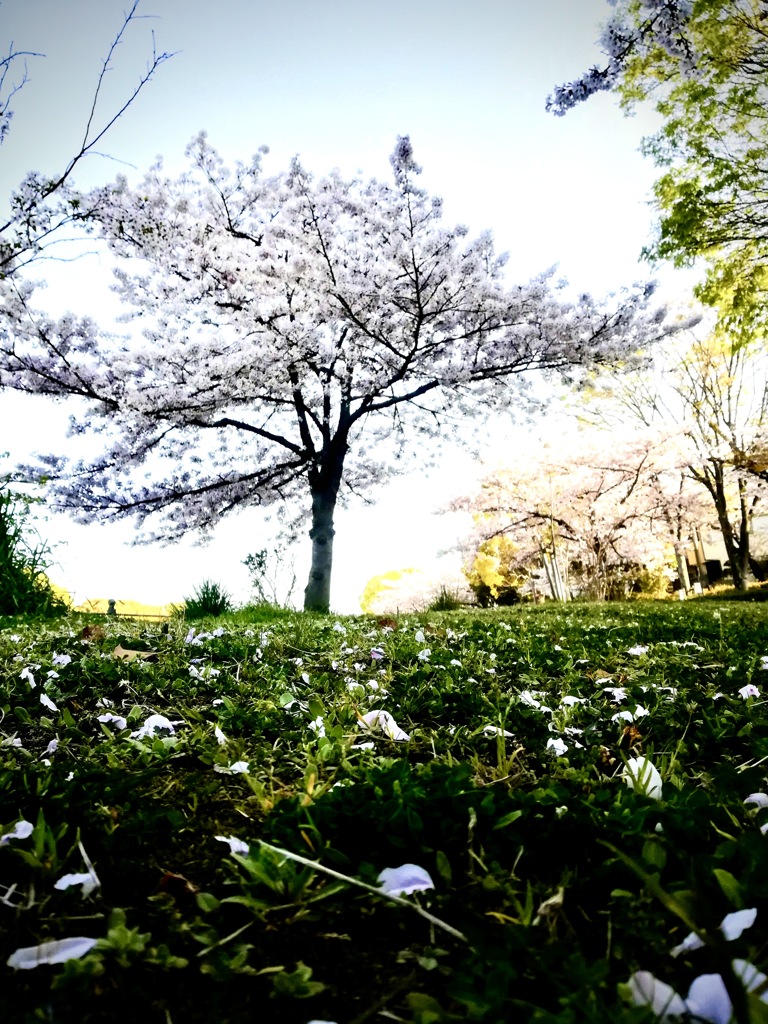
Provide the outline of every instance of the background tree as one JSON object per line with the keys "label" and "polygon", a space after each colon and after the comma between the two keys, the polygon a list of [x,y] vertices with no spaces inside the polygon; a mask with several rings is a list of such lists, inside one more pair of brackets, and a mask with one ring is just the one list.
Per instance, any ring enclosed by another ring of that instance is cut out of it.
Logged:
{"label": "background tree", "polygon": [[[453,506],[475,512],[477,527],[469,578],[497,575],[496,589],[517,574],[522,582],[545,565],[553,597],[558,595],[560,577],[566,590],[594,599],[625,596],[632,590],[666,585],[674,547],[701,515],[701,502],[690,485],[681,491],[678,471],[667,445],[653,433],[638,429],[607,433],[594,427],[579,432],[572,442],[538,446],[487,475],[478,493],[461,498]],[[506,542],[503,547],[493,543],[501,538]]]}
{"label": "background tree", "polygon": [[697,292],[702,299],[718,308],[721,327],[742,340],[763,335],[766,326],[765,293],[768,280],[768,31],[764,4],[755,0],[617,0],[599,38],[606,62],[589,70],[577,80],[557,88],[548,101],[548,107],[559,115],[600,89],[615,89],[628,110],[639,101],[651,98],[664,121],[660,132],[644,141],[643,148],[663,171],[653,190],[660,217],[658,238],[645,254],[652,258],[668,258],[681,267],[703,258],[707,273]]}
{"label": "background tree", "polygon": [[703,489],[710,503],[709,519],[716,519],[724,541],[736,589],[747,589],[751,562],[751,520],[765,497],[765,486],[756,473],[768,424],[768,356],[765,351],[725,341],[718,333],[658,349],[653,367],[629,373],[623,378],[603,377],[603,387],[595,393],[594,415],[602,422],[626,423],[628,414],[642,427],[655,427],[677,445],[677,461],[684,474]]}
{"label": "background tree", "polygon": [[36,469],[50,480],[51,498],[86,522],[102,516],[163,519],[160,531],[142,538],[170,540],[192,529],[209,529],[227,512],[248,505],[279,505],[288,522],[311,519],[312,561],[304,608],[329,609],[335,508],[341,495],[360,492],[392,472],[408,441],[457,440],[456,422],[482,408],[484,415],[517,399],[509,380],[529,370],[576,374],[584,367],[626,357],[667,332],[662,313],[648,310],[650,289],[601,305],[584,295],[571,304],[553,292],[546,275],[524,286],[507,286],[489,233],[467,242],[465,227],[444,228],[440,203],[415,184],[419,172],[407,137],[399,140],[392,158],[394,182],[344,180],[338,172],[315,181],[296,159],[286,173],[264,177],[261,151],[249,162],[228,170],[202,134],[191,146],[192,170],[176,180],[165,179],[159,164],[133,189],[124,178],[79,199],[80,214],[119,258],[116,289],[142,328],[143,337],[102,339],[88,321],[52,323],[38,317],[33,330],[24,295],[19,293],[18,328],[0,354],[0,381],[25,392],[89,398],[91,408],[74,429],[98,435],[100,455],[72,466],[53,456]]}

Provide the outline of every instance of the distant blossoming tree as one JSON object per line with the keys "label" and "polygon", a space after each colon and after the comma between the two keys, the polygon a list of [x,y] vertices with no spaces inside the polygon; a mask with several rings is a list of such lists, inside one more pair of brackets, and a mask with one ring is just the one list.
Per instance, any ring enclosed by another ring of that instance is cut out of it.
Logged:
{"label": "distant blossoming tree", "polygon": [[709,509],[704,495],[681,475],[677,447],[666,435],[634,425],[631,430],[586,428],[560,443],[533,446],[487,474],[476,493],[459,497],[452,507],[473,512],[476,525],[466,574],[479,592],[483,583],[494,599],[529,579],[533,568],[544,566],[554,595],[561,577],[568,588],[597,600],[624,594],[627,586],[659,584],[674,561],[673,550]]}
{"label": "distant blossoming tree", "polygon": [[466,228],[441,225],[441,203],[416,184],[418,169],[408,137],[399,139],[392,158],[393,182],[346,180],[337,172],[316,180],[295,159],[286,172],[265,177],[260,153],[229,170],[203,134],[190,144],[191,171],[171,181],[157,164],[135,188],[124,179],[79,198],[80,217],[106,241],[117,258],[116,287],[139,331],[128,340],[100,337],[92,322],[67,318],[57,324],[31,314],[22,288],[16,293],[15,329],[1,349],[0,383],[29,393],[78,396],[90,401],[90,412],[73,429],[99,435],[101,454],[73,465],[53,456],[36,469],[50,480],[51,499],[86,522],[103,517],[161,518],[161,529],[142,538],[170,540],[192,529],[207,530],[229,511],[250,505],[280,506],[292,522],[311,519],[312,561],[304,608],[329,609],[335,510],[339,499],[386,478],[407,443],[447,438],[446,417],[499,409],[516,398],[509,379],[529,370],[577,374],[582,367],[624,359],[667,332],[663,312],[649,310],[650,288],[608,305],[584,296],[571,303],[557,297],[546,274],[523,286],[507,286],[489,233],[468,241]]}

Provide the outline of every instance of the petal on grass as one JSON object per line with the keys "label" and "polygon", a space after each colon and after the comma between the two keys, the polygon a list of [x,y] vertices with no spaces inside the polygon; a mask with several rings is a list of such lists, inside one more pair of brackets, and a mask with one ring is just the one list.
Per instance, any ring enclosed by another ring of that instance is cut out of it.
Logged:
{"label": "petal on grass", "polygon": [[760,692],[754,684],[747,684],[739,689],[738,693],[746,700],[747,698],[760,696]]}
{"label": "petal on grass", "polygon": [[121,731],[127,728],[127,721],[124,717],[110,713],[106,713],[97,717],[97,721],[105,724],[112,723],[117,730]]}
{"label": "petal on grass", "polygon": [[95,873],[89,872],[83,873],[70,873],[66,874],[57,880],[53,887],[57,890],[65,890],[73,886],[81,885],[82,889],[82,895],[86,897],[97,888],[100,886],[100,882]]}
{"label": "petal on grass", "polygon": [[433,889],[434,884],[428,872],[419,866],[409,863],[396,868],[387,868],[382,870],[378,876],[380,887],[383,893],[394,896],[407,895],[417,891]]}
{"label": "petal on grass", "polygon": [[752,908],[734,912],[727,915],[721,923],[720,928],[726,940],[731,941],[738,939],[744,931],[752,926],[756,920],[757,912],[756,908]]}
{"label": "petal on grass", "polygon": [[98,940],[84,937],[73,937],[68,939],[56,940],[42,943],[36,946],[19,948],[13,952],[6,962],[8,966],[17,970],[34,968],[42,965],[63,963],[71,959],[80,958],[92,950]]}
{"label": "petal on grass", "polygon": [[627,785],[650,798],[657,800],[661,799],[662,793],[662,781],[658,771],[649,759],[645,757],[641,757],[628,760],[622,776]]}
{"label": "petal on grass", "polygon": [[560,738],[549,738],[546,745],[547,749],[551,749],[557,758],[565,755],[568,749],[568,745]]}
{"label": "petal on grass", "polygon": [[384,710],[374,710],[360,717],[359,723],[368,729],[378,729],[385,733],[388,737],[394,741],[406,741],[410,740],[410,735],[399,727],[390,713]]}
{"label": "petal on grass", "polygon": [[153,714],[147,718],[143,726],[138,730],[131,733],[132,738],[142,739],[148,737],[154,736],[158,730],[168,730],[171,734],[175,733],[175,728],[172,722],[165,717],[159,714]]}
{"label": "petal on grass", "polygon": [[13,839],[24,839],[29,837],[34,830],[34,825],[26,820],[21,820],[15,824],[12,831],[0,836],[0,845],[5,843]]}
{"label": "petal on grass", "polygon": [[690,932],[683,941],[683,942],[673,948],[670,952],[671,956],[676,957],[684,952],[688,952],[703,948],[705,944],[695,932]]}
{"label": "petal on grass", "polygon": [[218,835],[213,838],[219,841],[227,843],[229,845],[231,853],[247,856],[249,852],[249,846],[245,841],[233,836],[224,836]]}
{"label": "petal on grass", "polygon": [[[757,969],[754,965],[747,961],[737,959],[731,962],[735,973],[740,979],[749,993],[763,986],[768,981],[768,977]],[[768,1003],[768,991],[763,991],[759,997],[763,1003]]]}
{"label": "petal on grass", "polygon": [[732,1011],[732,1005],[722,978],[720,974],[704,974],[692,981],[686,1001],[688,1012],[700,1020],[715,1024],[729,1024]]}
{"label": "petal on grass", "polygon": [[751,794],[743,801],[744,805],[753,805],[756,809],[760,809],[768,807],[768,795],[761,792],[757,792]]}
{"label": "petal on grass", "polygon": [[686,1013],[686,1004],[678,994],[667,984],[658,980],[649,971],[641,971],[633,973],[628,982],[632,999],[635,1005],[650,1007],[663,1022],[668,1020],[670,1015],[680,1015]]}

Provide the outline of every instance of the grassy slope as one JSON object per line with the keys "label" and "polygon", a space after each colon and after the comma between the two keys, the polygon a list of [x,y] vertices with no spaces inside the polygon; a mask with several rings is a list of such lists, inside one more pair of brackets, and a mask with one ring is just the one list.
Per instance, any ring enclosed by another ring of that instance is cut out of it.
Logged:
{"label": "grassy slope", "polygon": [[[216,1022],[329,1020],[344,1024],[378,1019],[382,1009],[414,1024],[448,1020],[615,1022],[649,1019],[645,1011],[626,1007],[616,987],[639,968],[652,971],[685,994],[691,979],[743,955],[765,969],[768,882],[764,810],[751,815],[742,800],[767,786],[768,732],[764,699],[738,693],[750,681],[763,691],[761,656],[768,654],[768,607],[700,602],[546,608],[402,618],[397,622],[291,616],[249,622],[247,614],[210,623],[198,643],[178,621],[169,628],[114,622],[84,636],[80,619],[45,626],[6,624],[0,635],[0,824],[7,833],[20,818],[37,826],[32,836],[0,845],[1,963],[18,947],[80,934],[101,940],[93,953],[62,966],[8,973],[0,992],[2,1020]],[[380,869],[414,862],[430,872],[436,889],[409,897],[467,937],[464,944],[407,909],[277,857],[258,845],[264,839],[376,886]],[[757,923],[738,940],[671,959],[668,952],[695,924],[715,936],[720,918],[739,906],[758,907]],[[652,801],[621,783],[622,758],[648,753],[663,774],[663,800]],[[360,714],[387,709],[411,740],[395,743],[382,732],[361,737]],[[86,898],[78,886],[56,891],[53,883],[67,872],[85,872],[84,850],[102,885]],[[174,735],[132,736],[153,713],[175,722]],[[235,836],[250,843],[250,857],[234,857],[216,835]],[[115,656],[116,647],[157,652],[150,658]],[[126,718],[126,729],[96,719],[105,712]],[[546,745],[553,739],[568,745],[562,758]],[[611,719],[625,709],[636,721]],[[226,770],[242,761],[248,773]]]}

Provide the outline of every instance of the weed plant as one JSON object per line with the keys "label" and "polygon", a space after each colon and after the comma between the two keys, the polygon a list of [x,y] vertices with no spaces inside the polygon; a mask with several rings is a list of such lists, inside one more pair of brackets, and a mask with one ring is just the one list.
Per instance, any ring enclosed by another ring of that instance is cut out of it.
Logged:
{"label": "weed plant", "polygon": [[[744,960],[765,971],[768,965],[768,730],[768,607],[759,603],[628,604],[531,607],[386,618],[339,618],[248,610],[201,625],[174,619],[166,627],[72,618],[52,624],[17,624],[0,632],[0,963],[9,963],[0,992],[0,1020],[81,1024],[141,1019],[178,1024],[296,1024],[393,1020],[414,1024],[473,1021],[489,1024],[640,1024],[661,1019],[631,996],[630,979],[645,971],[685,997],[696,978],[720,976],[729,984],[739,1024],[765,1022],[766,1002],[745,993],[732,967]],[[381,891],[381,870],[417,864],[434,884],[393,901]],[[626,765],[646,757],[660,772],[660,792],[625,783]],[[757,914],[737,937],[725,937],[720,922],[745,909]],[[81,940],[62,963],[46,962],[64,939]],[[695,928],[702,948],[686,939]]]}
{"label": "weed plant", "polygon": [[185,617],[190,620],[196,620],[208,617],[216,617],[232,611],[234,607],[231,597],[228,592],[215,581],[206,579],[195,589],[192,596],[184,598],[184,609]]}

